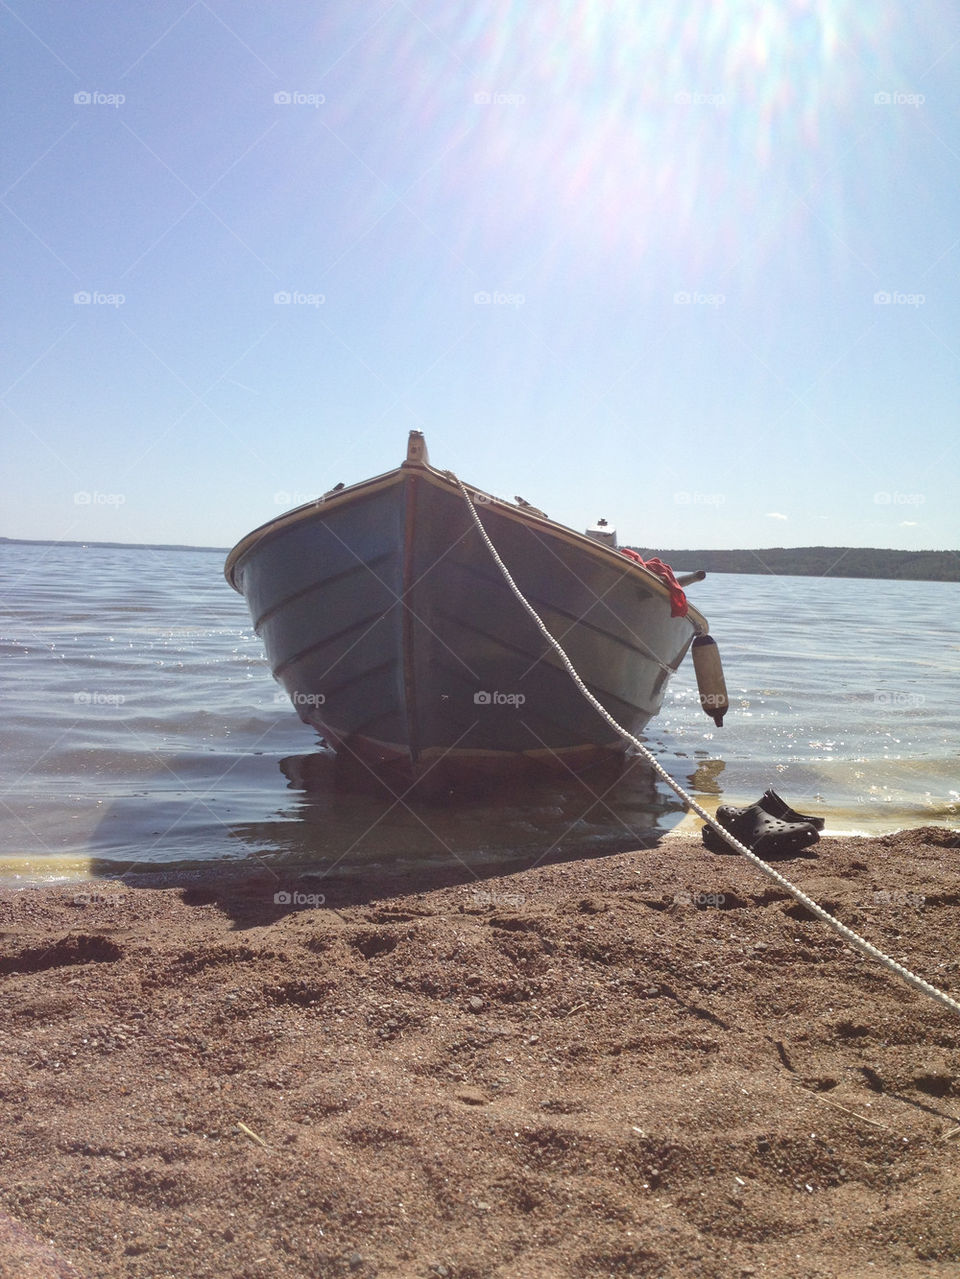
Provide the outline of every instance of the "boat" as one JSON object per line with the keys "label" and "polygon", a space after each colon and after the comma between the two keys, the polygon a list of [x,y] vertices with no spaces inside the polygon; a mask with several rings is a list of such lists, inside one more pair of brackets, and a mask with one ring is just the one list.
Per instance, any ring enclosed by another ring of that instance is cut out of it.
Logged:
{"label": "boat", "polygon": [[583,534],[556,522],[526,500],[496,497],[430,465],[424,434],[412,431],[402,465],[376,477],[335,488],[253,530],[229,552],[225,578],[245,599],[275,679],[284,687],[300,717],[340,755],[415,781],[543,768],[582,770],[604,759],[622,758],[627,742],[578,691],[565,666],[513,592],[477,525],[478,520],[517,587],[560,644],[592,694],[618,723],[635,735],[659,712],[667,685],[694,641],[710,643],[706,618],[686,601],[683,587],[704,574],[677,579],[668,567],[616,547],[616,534],[604,521]]}

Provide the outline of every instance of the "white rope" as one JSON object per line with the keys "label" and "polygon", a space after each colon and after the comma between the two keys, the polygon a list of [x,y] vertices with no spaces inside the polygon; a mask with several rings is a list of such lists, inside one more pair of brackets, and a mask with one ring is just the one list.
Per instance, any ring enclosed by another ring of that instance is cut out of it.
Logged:
{"label": "white rope", "polygon": [[688,806],[720,835],[730,846],[781,887],[810,912],[829,926],[852,948],[880,963],[890,971],[931,998],[960,1014],[960,1003],[890,957],[838,920],[735,837],[706,812],[666,771],[647,748],[612,717],[585,685],[565,652],[519,589],[492,543],[462,483],[453,472],[447,471],[446,475],[455,482],[486,545],[511,590],[555,651],[580,692],[614,730],[637,749],[658,775]]}

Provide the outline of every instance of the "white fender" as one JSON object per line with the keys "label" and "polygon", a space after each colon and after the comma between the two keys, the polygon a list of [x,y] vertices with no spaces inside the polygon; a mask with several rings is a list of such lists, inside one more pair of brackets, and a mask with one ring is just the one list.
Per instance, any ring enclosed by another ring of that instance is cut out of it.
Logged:
{"label": "white fender", "polygon": [[721,728],[723,719],[729,708],[729,703],[719,651],[713,638],[708,635],[702,635],[694,639],[692,649],[694,668],[696,673],[701,705],[706,714],[713,719],[715,724]]}

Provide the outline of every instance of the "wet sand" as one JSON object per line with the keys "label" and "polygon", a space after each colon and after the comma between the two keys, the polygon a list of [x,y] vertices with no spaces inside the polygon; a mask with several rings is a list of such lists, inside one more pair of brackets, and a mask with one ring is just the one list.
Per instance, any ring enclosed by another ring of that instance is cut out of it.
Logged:
{"label": "wet sand", "polygon": [[[163,888],[108,881],[0,892],[4,1008],[0,1094],[0,1276],[262,1279],[392,1276],[541,1279],[617,1276],[957,1276],[960,1260],[960,1020],[849,949],[740,858],[708,854],[696,839],[677,836],[636,852],[558,863],[478,882],[470,874],[302,879],[281,885],[267,874],[228,883],[172,882]],[[779,867],[845,922],[947,991],[960,991],[960,833],[930,827],[877,838],[830,838]]]}

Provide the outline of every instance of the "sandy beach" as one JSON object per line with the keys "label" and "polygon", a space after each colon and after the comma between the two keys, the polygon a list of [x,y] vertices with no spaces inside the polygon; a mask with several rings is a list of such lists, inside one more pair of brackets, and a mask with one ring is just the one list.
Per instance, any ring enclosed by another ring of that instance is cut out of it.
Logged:
{"label": "sandy beach", "polygon": [[[672,838],[634,853],[554,864],[476,883],[470,875],[304,879],[279,886],[272,876],[161,887],[99,881],[0,893],[4,1014],[0,1109],[4,1172],[0,1212],[0,1276],[100,1279],[273,1279],[392,1276],[541,1279],[617,1276],[956,1276],[960,1263],[960,1020],[849,949],[741,859],[709,854],[694,837]],[[929,827],[873,838],[829,838],[779,867],[843,921],[947,991],[960,990],[960,833]]]}

